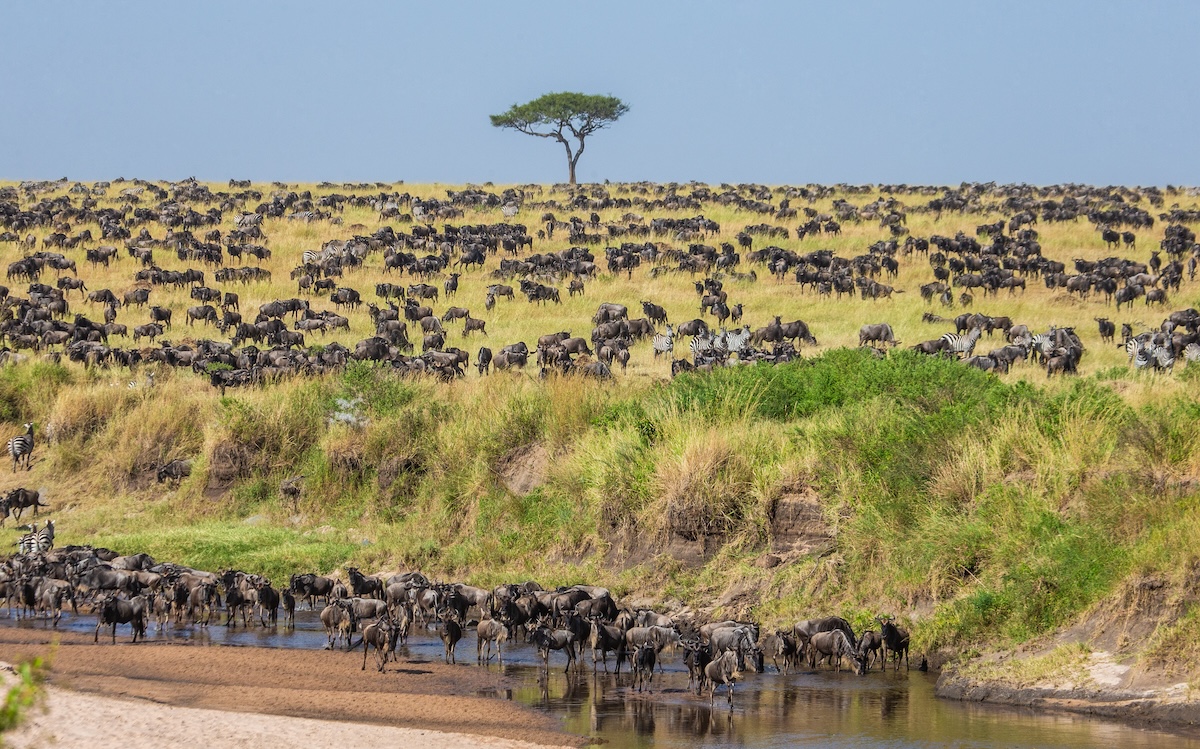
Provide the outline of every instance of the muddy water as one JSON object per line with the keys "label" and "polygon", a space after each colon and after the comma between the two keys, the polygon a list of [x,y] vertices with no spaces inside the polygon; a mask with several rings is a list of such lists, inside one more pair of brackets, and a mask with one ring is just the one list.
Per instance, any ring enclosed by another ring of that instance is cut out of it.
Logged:
{"label": "muddy water", "polygon": [[[559,717],[567,731],[601,740],[614,747],[790,747],[794,746],[906,748],[911,747],[1139,747],[1200,749],[1199,739],[1087,717],[941,701],[934,696],[934,677],[917,672],[875,673],[862,677],[821,671],[786,675],[749,673],[737,686],[731,711],[722,688],[713,707],[688,691],[687,674],[675,655],[667,655],[663,673],[656,674],[649,693],[635,693],[627,675],[592,675],[590,664],[582,671],[563,674],[564,656],[552,654],[550,670],[543,669],[537,655],[525,644],[516,644],[506,650],[504,671],[517,686],[492,696],[513,700]],[[210,626],[149,631],[151,641],[236,646],[317,649],[325,647],[326,638],[315,612],[299,611],[295,630]],[[443,648],[435,633],[418,630],[399,654],[402,662],[441,660]],[[64,616],[60,629],[92,634],[96,626],[94,618]],[[475,637],[469,631],[458,649],[459,661],[466,668],[475,666]],[[0,626],[45,627],[43,623],[0,619]],[[118,640],[129,640],[128,626],[118,626]],[[500,669],[494,658],[488,668]]]}

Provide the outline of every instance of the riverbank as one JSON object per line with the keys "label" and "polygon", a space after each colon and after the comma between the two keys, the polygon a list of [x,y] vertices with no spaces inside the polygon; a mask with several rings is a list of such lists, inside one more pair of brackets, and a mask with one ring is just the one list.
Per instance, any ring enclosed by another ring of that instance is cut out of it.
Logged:
{"label": "riverbank", "polygon": [[940,674],[935,691],[938,698],[969,702],[1071,712],[1129,722],[1156,725],[1176,730],[1200,728],[1200,693],[1187,682],[1172,678],[1163,672],[1145,669],[1134,662],[1122,662],[1107,651],[1093,650],[1074,644],[1059,646],[1043,654],[1022,657],[1014,654],[992,656],[963,666],[949,666]]}
{"label": "riverbank", "polygon": [[[50,656],[48,713],[31,712],[28,727],[8,741],[15,746],[30,746],[53,735],[59,745],[82,745],[83,730],[92,749],[104,746],[138,747],[193,746],[219,734],[225,746],[247,746],[266,737],[271,746],[329,746],[359,739],[379,739],[374,745],[406,747],[457,746],[495,747],[580,746],[584,739],[563,733],[553,718],[504,700],[475,696],[500,693],[511,686],[502,674],[480,668],[402,659],[384,674],[362,669],[361,653],[157,644],[95,645],[84,635],[3,628],[0,632],[0,660],[11,664],[33,655]],[[89,715],[85,724],[56,716]]]}

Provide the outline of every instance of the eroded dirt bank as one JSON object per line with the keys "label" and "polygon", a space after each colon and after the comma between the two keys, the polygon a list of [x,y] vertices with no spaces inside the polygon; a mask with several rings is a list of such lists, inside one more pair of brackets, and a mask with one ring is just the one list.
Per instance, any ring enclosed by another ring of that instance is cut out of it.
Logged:
{"label": "eroded dirt bank", "polygon": [[[401,661],[380,675],[370,666],[362,672],[362,653],[273,649],[147,644],[93,645],[89,637],[63,632],[54,652],[49,685],[107,698],[122,698],[133,712],[141,700],[178,707],[260,714],[465,734],[553,746],[581,745],[585,740],[561,732],[554,720],[509,701],[475,695],[497,692],[510,686],[501,674],[472,666],[451,666],[430,662]],[[45,632],[0,628],[0,661],[12,663],[30,656],[49,654],[52,636]],[[296,724],[301,738],[293,745],[316,746],[323,742],[303,738],[305,730],[323,730],[320,725]],[[346,727],[345,731],[364,729],[371,726]],[[211,729],[220,731],[220,723],[210,723]],[[159,718],[146,717],[153,724]]]}
{"label": "eroded dirt bank", "polygon": [[935,693],[939,698],[1073,712],[1119,720],[1183,727],[1200,727],[1200,702],[1188,683],[1175,680],[1119,662],[1104,650],[1080,655],[1077,663],[1064,665],[1055,672],[1031,680],[1001,669],[989,672],[969,667],[962,669],[951,667],[943,671],[938,680]]}

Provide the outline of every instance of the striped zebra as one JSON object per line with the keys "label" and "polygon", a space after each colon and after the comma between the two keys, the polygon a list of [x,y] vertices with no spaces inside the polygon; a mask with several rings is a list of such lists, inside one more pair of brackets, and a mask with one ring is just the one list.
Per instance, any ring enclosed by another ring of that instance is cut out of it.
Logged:
{"label": "striped zebra", "polygon": [[715,340],[715,345],[718,350],[725,353],[739,353],[748,342],[751,334],[747,325],[743,327],[730,332],[723,328]]}
{"label": "striped zebra", "polygon": [[305,266],[314,265],[318,263],[322,260],[322,253],[315,251],[310,250],[302,252],[302,265]]}
{"label": "striped zebra", "polygon": [[740,352],[749,342],[752,334],[748,325],[728,333],[725,336],[727,349],[731,352]]}
{"label": "striped zebra", "polygon": [[1153,353],[1155,361],[1155,369],[1172,371],[1176,360],[1171,347],[1167,346],[1162,346],[1155,349]]}
{"label": "striped zebra", "polygon": [[710,355],[714,348],[714,338],[710,335],[700,335],[693,338],[690,344],[690,349],[693,356],[693,361],[696,361],[697,357],[704,357]]}
{"label": "striped zebra", "polygon": [[667,324],[665,334],[656,334],[652,340],[652,346],[655,358],[663,354],[670,354],[674,349],[674,331],[671,325]]}
{"label": "striped zebra", "polygon": [[974,327],[967,334],[963,335],[952,333],[942,334],[941,339],[945,344],[946,350],[950,351],[961,357],[970,357],[981,334],[980,328]]}
{"label": "striped zebra", "polygon": [[24,424],[26,430],[24,434],[12,437],[7,444],[8,451],[13,460],[13,472],[16,472],[18,465],[23,461],[27,470],[31,470],[31,460],[34,447],[34,424],[32,422]]}
{"label": "striped zebra", "polygon": [[1183,352],[1185,360],[1190,363],[1200,361],[1200,344],[1192,343],[1186,346]]}
{"label": "striped zebra", "polygon": [[1128,359],[1132,362],[1143,350],[1143,346],[1142,342],[1136,338],[1130,338],[1125,343],[1125,347]]}
{"label": "striped zebra", "polygon": [[18,542],[18,551],[23,554],[31,554],[41,552],[46,552],[52,549],[55,535],[54,520],[49,520],[44,528],[38,530],[35,522],[30,533],[21,536]]}

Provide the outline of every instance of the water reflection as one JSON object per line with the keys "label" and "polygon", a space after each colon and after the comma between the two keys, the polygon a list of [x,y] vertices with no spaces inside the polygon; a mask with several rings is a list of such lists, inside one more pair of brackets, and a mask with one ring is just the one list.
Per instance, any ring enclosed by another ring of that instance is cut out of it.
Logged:
{"label": "water reflection", "polygon": [[[1200,742],[1192,737],[1165,733],[1077,715],[1045,713],[937,700],[933,692],[935,677],[917,672],[874,672],[864,678],[848,673],[749,674],[736,687],[733,710],[728,708],[722,687],[711,709],[706,695],[699,697],[687,691],[687,673],[675,656],[668,660],[665,673],[655,675],[651,693],[635,693],[630,675],[592,674],[590,669],[563,675],[561,656],[552,657],[550,671],[540,668],[540,660],[526,643],[506,646],[504,672],[515,685],[490,696],[518,701],[561,718],[567,731],[604,740],[615,747],[742,747],[765,748],[803,746],[846,747],[1030,747],[1077,748],[1103,746],[1127,748],[1200,749]],[[316,649],[325,647],[326,637],[315,612],[300,611],[294,629],[188,627],[149,632],[149,640],[216,645]],[[411,662],[442,660],[441,641],[418,630],[394,668],[411,668]],[[92,634],[94,618],[64,616],[59,629]],[[0,626],[45,627],[42,623],[0,619]],[[129,641],[128,627],[118,627],[118,640]],[[467,633],[466,644],[473,645],[473,633]],[[488,668],[501,669],[494,661]]]}

